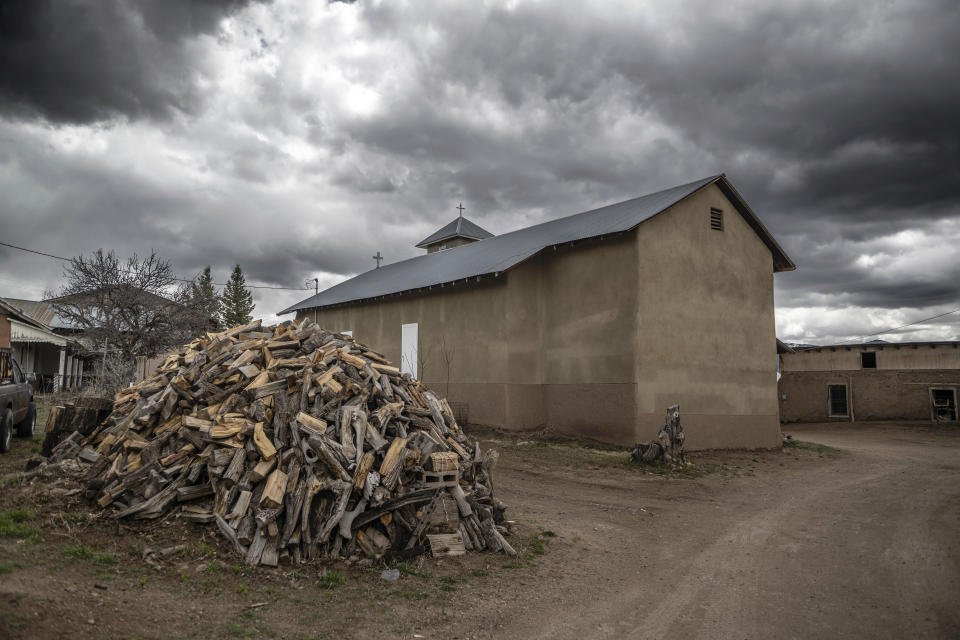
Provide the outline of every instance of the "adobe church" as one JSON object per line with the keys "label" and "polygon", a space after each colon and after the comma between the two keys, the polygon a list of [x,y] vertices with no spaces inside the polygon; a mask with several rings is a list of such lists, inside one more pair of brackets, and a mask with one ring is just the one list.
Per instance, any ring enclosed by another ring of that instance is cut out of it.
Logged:
{"label": "adobe church", "polygon": [[349,332],[455,402],[466,404],[470,422],[510,430],[548,429],[560,433],[624,446],[655,438],[668,405],[679,404],[689,449],[778,447],[781,443],[778,409],[773,274],[796,267],[724,174],[607,206],[495,236],[461,216],[418,244],[427,254],[371,270],[338,284],[280,312],[315,318],[326,329]]}

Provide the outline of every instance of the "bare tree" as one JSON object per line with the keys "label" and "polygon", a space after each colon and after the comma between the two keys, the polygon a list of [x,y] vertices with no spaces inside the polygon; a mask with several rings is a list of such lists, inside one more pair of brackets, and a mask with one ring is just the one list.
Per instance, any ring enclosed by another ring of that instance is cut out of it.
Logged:
{"label": "bare tree", "polygon": [[128,385],[131,381],[135,381],[135,361],[124,357],[114,352],[107,354],[97,366],[98,374],[94,385],[90,389],[111,398],[115,393]]}
{"label": "bare tree", "polygon": [[99,250],[87,257],[81,256],[71,259],[65,270],[66,282],[50,302],[61,317],[83,333],[90,342],[90,348],[99,350],[105,342],[109,349],[131,363],[139,355],[150,357],[187,341],[206,327],[206,319],[203,313],[186,304],[190,299],[188,286],[178,288],[169,262],[152,252],[146,259],[134,255],[122,262],[113,251],[106,253]]}
{"label": "bare tree", "polygon": [[452,364],[455,353],[455,347],[446,341],[446,335],[441,336],[440,353],[445,369],[445,386],[444,397],[449,398],[449,387],[451,375]]}
{"label": "bare tree", "polygon": [[425,382],[426,378],[426,373],[427,363],[431,361],[433,350],[433,345],[427,342],[421,342],[417,351],[417,377],[421,382]]}

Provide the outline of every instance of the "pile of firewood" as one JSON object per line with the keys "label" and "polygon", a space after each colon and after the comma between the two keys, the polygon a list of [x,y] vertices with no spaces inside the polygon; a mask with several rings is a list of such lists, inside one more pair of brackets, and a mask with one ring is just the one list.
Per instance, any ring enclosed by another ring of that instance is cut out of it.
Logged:
{"label": "pile of firewood", "polygon": [[494,497],[491,473],[497,455],[466,439],[447,402],[392,366],[384,357],[341,334],[329,332],[308,321],[263,328],[259,321],[195,340],[167,358],[154,376],[117,394],[111,415],[90,436],[73,435],[54,449],[52,459],[80,461],[87,496],[119,518],[153,519],[173,515],[198,523],[213,523],[251,565],[276,566],[283,557],[295,562],[358,555],[403,557],[425,552],[454,555],[473,549],[515,553],[504,537],[504,504]]}
{"label": "pile of firewood", "polygon": [[81,396],[73,401],[62,405],[54,406],[50,410],[44,431],[45,437],[41,452],[45,456],[50,456],[54,447],[67,437],[76,432],[86,437],[112,412],[113,404],[110,399],[97,396]]}

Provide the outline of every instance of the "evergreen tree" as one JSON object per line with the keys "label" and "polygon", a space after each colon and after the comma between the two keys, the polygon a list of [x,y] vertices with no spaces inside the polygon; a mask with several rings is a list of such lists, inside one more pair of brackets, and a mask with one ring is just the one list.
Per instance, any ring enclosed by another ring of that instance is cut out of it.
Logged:
{"label": "evergreen tree", "polygon": [[221,297],[222,303],[222,321],[227,328],[248,323],[252,320],[251,313],[255,306],[250,292],[245,286],[245,280],[240,266],[236,265],[225,287]]}
{"label": "evergreen tree", "polygon": [[214,286],[210,266],[207,266],[199,278],[190,284],[189,303],[191,307],[207,318],[212,319],[216,327],[221,327],[223,323],[222,319],[223,305],[220,296]]}

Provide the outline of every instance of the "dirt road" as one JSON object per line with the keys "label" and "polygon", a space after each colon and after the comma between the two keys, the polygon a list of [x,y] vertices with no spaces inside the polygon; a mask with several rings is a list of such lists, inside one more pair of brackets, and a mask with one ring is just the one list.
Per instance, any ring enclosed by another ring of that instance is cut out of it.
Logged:
{"label": "dirt road", "polygon": [[[496,490],[520,525],[512,541],[524,554],[519,560],[488,554],[402,565],[400,582],[383,583],[378,565],[337,565],[326,577],[316,565],[269,570],[245,568],[215,534],[190,524],[116,526],[90,517],[86,505],[12,486],[0,496],[0,517],[8,517],[15,508],[32,514],[22,525],[37,527],[31,542],[0,536],[0,637],[153,638],[369,638],[715,638],[960,638],[960,430],[891,425],[849,428],[833,426],[790,431],[806,444],[772,452],[720,452],[699,454],[690,477],[644,473],[628,465],[625,453],[483,435],[502,451]],[[177,554],[147,564],[145,550],[182,545]]]}
{"label": "dirt road", "polygon": [[658,496],[647,483],[618,478],[616,486],[583,487],[577,480],[554,476],[549,484],[552,501],[518,495],[511,498],[544,519],[549,515],[540,505],[563,511],[557,532],[589,540],[582,555],[570,554],[564,582],[504,620],[501,637],[560,638],[960,638],[960,431],[889,426],[847,428],[832,426],[793,432],[798,439],[839,448],[845,453],[717,482],[714,477],[684,487],[672,483]]}

